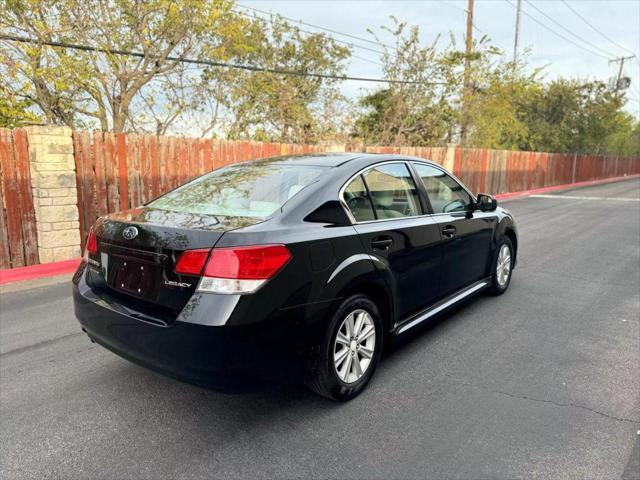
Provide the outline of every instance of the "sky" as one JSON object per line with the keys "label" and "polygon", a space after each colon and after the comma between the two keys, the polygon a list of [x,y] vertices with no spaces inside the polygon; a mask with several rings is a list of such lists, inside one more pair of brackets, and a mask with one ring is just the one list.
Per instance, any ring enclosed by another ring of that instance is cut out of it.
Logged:
{"label": "sky", "polygon": [[[609,59],[636,54],[635,59],[625,61],[623,74],[631,78],[631,86],[626,95],[631,98],[624,109],[640,118],[640,0],[565,0],[522,0],[519,50],[530,49],[528,63],[530,68],[545,67],[545,79],[564,77],[606,81],[617,75],[619,64],[610,64]],[[372,39],[366,28],[371,28],[380,34],[380,40],[384,42],[386,38],[377,27],[390,24],[390,16],[420,27],[424,44],[431,43],[439,33],[445,37],[452,31],[461,43],[466,29],[466,0],[239,0],[238,5],[268,11],[347,34]],[[516,10],[516,0],[475,0],[474,16],[475,36],[486,35],[511,58],[513,51]],[[377,53],[361,48],[353,48],[353,54],[364,59],[352,58],[348,70],[349,75],[356,76],[381,77],[381,68],[370,61],[380,61]],[[347,80],[341,88],[348,98],[356,98],[369,85]],[[330,32],[335,39],[377,49],[374,45]],[[573,12],[567,4],[607,38],[599,34]],[[297,25],[311,31],[323,31],[304,25]]]}

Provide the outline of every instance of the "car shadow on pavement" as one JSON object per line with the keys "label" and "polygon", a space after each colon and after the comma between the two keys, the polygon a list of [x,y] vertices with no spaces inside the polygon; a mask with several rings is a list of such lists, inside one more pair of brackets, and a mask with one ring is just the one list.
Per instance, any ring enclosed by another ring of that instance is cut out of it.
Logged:
{"label": "car shadow on pavement", "polygon": [[[100,373],[106,376],[100,382],[115,383],[112,388],[125,390],[134,395],[140,394],[145,397],[145,401],[158,402],[154,407],[166,412],[171,411],[177,406],[196,402],[207,405],[206,410],[208,415],[216,416],[216,410],[224,411],[225,416],[242,415],[244,422],[250,422],[252,418],[259,419],[265,415],[278,411],[302,408],[312,410],[330,410],[340,408],[342,404],[318,396],[310,392],[304,385],[296,383],[266,386],[259,386],[247,393],[225,393],[196,386],[176,380],[118,358],[114,358],[107,369]],[[393,338],[387,342],[383,357],[378,367],[378,374],[388,368],[402,365],[418,349],[428,348],[430,341],[436,336],[450,329],[462,316],[458,314],[469,306],[470,302],[480,304],[487,299],[482,294],[459,304],[397,338]],[[136,403],[136,399],[131,399],[132,403]],[[372,385],[376,382],[375,376]]]}
{"label": "car shadow on pavement", "polygon": [[[363,418],[372,415],[395,415],[387,408],[397,400],[407,397],[402,388],[406,371],[412,368],[415,358],[423,354],[447,331],[470,317],[460,314],[468,305],[462,304],[402,337],[384,357],[370,387],[354,400],[346,403],[339,403],[314,395],[302,385],[281,385],[241,394],[222,393],[187,384],[131,363],[106,351],[98,367],[90,371],[91,379],[77,379],[81,384],[78,394],[87,411],[70,413],[69,421],[82,425],[98,414],[104,429],[116,431],[128,442],[138,445],[148,433],[153,441],[178,442],[180,449],[193,455],[216,451],[216,455],[234,454],[236,450],[257,442],[280,442],[282,438],[312,438],[316,435],[331,435],[347,428],[358,429]],[[480,295],[473,301],[479,306],[486,300]],[[436,399],[425,395],[421,400],[428,403]],[[442,383],[435,373],[433,381]],[[321,424],[324,432],[316,431]]]}

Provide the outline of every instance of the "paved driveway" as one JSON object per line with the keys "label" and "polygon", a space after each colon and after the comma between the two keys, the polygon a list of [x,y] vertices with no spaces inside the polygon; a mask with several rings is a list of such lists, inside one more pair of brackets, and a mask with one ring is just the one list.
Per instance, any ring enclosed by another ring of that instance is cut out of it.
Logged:
{"label": "paved driveway", "polygon": [[521,235],[520,258],[509,292],[498,298],[480,296],[409,338],[383,361],[369,389],[355,401],[340,405],[314,396],[301,387],[286,387],[239,396],[225,395],[186,385],[134,365],[87,341],[73,317],[68,283],[3,294],[0,305],[0,475],[3,479],[20,478],[381,478],[456,478],[461,479],[535,477],[560,478],[639,478],[640,403],[640,180],[627,181],[505,203],[517,216]]}

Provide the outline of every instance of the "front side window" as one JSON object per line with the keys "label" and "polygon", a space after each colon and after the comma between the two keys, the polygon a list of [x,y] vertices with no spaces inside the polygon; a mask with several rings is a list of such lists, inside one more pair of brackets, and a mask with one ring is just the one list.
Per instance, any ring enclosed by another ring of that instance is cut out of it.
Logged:
{"label": "front side window", "polygon": [[234,165],[219,169],[196,179],[168,193],[149,204],[150,207],[177,212],[226,216],[267,217],[282,207],[282,205],[301,190],[317,180],[325,167],[270,163],[255,164],[249,163]]}
{"label": "front side window", "polygon": [[421,214],[418,192],[407,165],[403,163],[393,163],[372,168],[365,172],[363,176],[371,198],[377,219],[385,219],[415,216]]}
{"label": "front side window", "polygon": [[441,170],[424,164],[415,163],[414,166],[425,187],[434,213],[447,213],[468,210],[472,204],[472,198],[460,184],[451,177]]}

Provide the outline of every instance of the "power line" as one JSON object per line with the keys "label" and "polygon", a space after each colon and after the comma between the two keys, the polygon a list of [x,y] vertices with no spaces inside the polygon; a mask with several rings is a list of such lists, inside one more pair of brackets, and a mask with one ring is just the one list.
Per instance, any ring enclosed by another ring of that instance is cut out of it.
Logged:
{"label": "power line", "polygon": [[[598,56],[602,58],[608,59],[610,58],[597,52],[591,50],[577,43],[554,30],[531,15],[526,11],[522,8],[522,13],[529,18],[539,25],[555,35],[560,38],[572,44],[577,47],[586,51],[593,55]],[[509,0],[504,0],[508,3],[515,8],[517,7]]]}
{"label": "power line", "polygon": [[561,0],[569,10],[570,10],[587,25],[593,30],[607,40],[618,47],[628,52],[633,53],[633,51],[621,45],[613,40],[593,25],[576,10],[565,0]]}
{"label": "power line", "polygon": [[[335,42],[340,43],[346,45],[350,47],[359,48],[369,51],[373,52],[379,55],[383,55],[384,52],[367,47],[357,45],[353,43],[340,40],[330,36]],[[380,66],[384,66],[381,63],[371,59],[352,54],[351,53],[351,57],[373,64]],[[318,35],[320,32],[315,32],[303,29],[296,27],[300,32],[310,35]],[[242,15],[247,16],[251,15],[247,12],[241,11],[236,9],[232,9]],[[264,18],[259,16],[254,13],[255,18],[259,18],[268,21],[273,24],[273,20]],[[263,11],[249,7],[241,7],[251,10],[262,12]],[[281,18],[287,20],[286,16]]]}
{"label": "power line", "polygon": [[530,0],[525,0],[528,4],[541,14],[548,19],[553,23],[575,38],[584,43],[604,54],[610,57],[615,55],[601,48],[587,40],[574,33],[552,17],[539,8]]}
{"label": "power line", "polygon": [[[183,63],[237,69],[255,72],[261,72],[295,76],[339,80],[345,80],[380,83],[397,84],[412,84],[445,85],[447,82],[432,82],[405,80],[393,80],[387,79],[326,74],[291,70],[275,68],[269,68],[225,62],[202,60],[187,58],[181,58],[173,56],[166,56],[164,60],[177,61]],[[143,53],[124,50],[102,48],[78,44],[50,41],[41,41],[29,38],[9,35],[4,34],[0,34],[0,40],[48,46],[56,48],[72,49],[76,50],[134,57],[141,58],[154,58],[154,56],[150,56]]]}
{"label": "power line", "polygon": [[[443,0],[436,0],[440,3],[449,7],[452,8],[456,9],[465,13],[465,15],[468,11],[468,10],[464,8],[447,2]],[[477,26],[476,24],[472,22],[472,27],[478,32],[488,36],[489,34],[478,27]],[[499,47],[501,46],[499,45],[495,44]]]}
{"label": "power line", "polygon": [[[331,33],[358,40],[379,46],[382,46],[397,52],[396,48],[392,46],[368,39],[328,28],[308,23],[301,20],[298,20],[278,14],[282,18],[285,20],[321,30],[327,31]],[[385,53],[380,50],[377,50],[372,48],[356,44],[352,42],[348,42],[333,38],[338,42],[382,55]],[[272,15],[273,12],[263,10],[238,4],[236,5],[238,7],[265,15]],[[306,33],[317,34],[317,32],[310,32],[309,30],[300,30]]]}
{"label": "power line", "polygon": [[384,66],[383,64],[374,60],[368,59],[370,58],[362,57],[357,55],[351,54],[350,57],[353,58],[372,64],[382,67]]}

